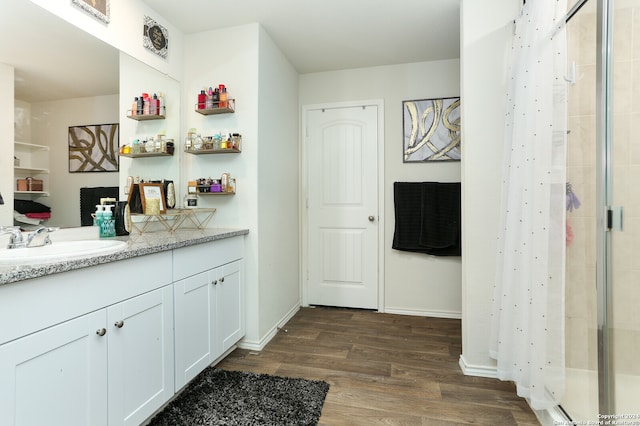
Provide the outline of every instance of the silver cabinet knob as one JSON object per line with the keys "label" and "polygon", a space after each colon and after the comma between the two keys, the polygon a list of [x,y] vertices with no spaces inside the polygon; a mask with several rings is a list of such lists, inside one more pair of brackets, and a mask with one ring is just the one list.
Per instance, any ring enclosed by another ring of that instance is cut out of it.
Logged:
{"label": "silver cabinet knob", "polygon": [[218,281],[219,280],[214,280],[213,282],[212,280],[212,285],[215,285],[213,286],[217,285]]}
{"label": "silver cabinet knob", "polygon": [[220,280],[221,284],[222,283],[224,282],[224,278],[223,276]]}
{"label": "silver cabinet knob", "polygon": [[120,328],[122,328],[124,324],[124,321],[121,320],[114,323],[115,327]]}
{"label": "silver cabinet knob", "polygon": [[96,334],[99,336],[103,336],[105,335],[107,330],[105,328],[101,328],[96,331]]}
{"label": "silver cabinet knob", "polygon": [[373,215],[369,215],[371,216],[368,216],[368,220],[371,222],[372,222],[376,219],[375,218]]}

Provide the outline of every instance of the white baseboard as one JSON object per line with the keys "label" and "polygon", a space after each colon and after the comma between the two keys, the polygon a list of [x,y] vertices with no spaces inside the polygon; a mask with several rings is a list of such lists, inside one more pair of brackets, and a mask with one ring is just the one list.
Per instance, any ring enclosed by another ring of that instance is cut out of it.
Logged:
{"label": "white baseboard", "polygon": [[556,406],[547,410],[532,410],[538,419],[541,425],[546,426],[569,425],[573,424],[569,418],[565,414],[558,406]]}
{"label": "white baseboard", "polygon": [[249,341],[245,339],[241,340],[237,345],[239,348],[256,351],[260,351],[274,338],[277,333],[300,309],[300,304],[296,304],[289,312],[285,314],[283,318],[262,337],[259,341]]}
{"label": "white baseboard", "polygon": [[407,315],[414,316],[433,317],[438,318],[461,319],[462,317],[461,312],[451,311],[433,311],[411,310],[391,308],[384,308],[382,312],[390,314]]}
{"label": "white baseboard", "polygon": [[[569,420],[558,406],[557,406],[547,410],[532,410],[536,416],[541,425],[548,426],[566,425],[571,424]],[[499,380],[497,376],[497,367],[493,366],[477,365],[469,365],[466,361],[462,354],[459,360],[459,364],[462,370],[465,375],[492,378]],[[528,403],[530,401],[525,399]]]}
{"label": "white baseboard", "polygon": [[468,364],[465,359],[463,355],[460,355],[459,362],[462,371],[465,375],[492,378],[497,378],[497,367],[493,366],[480,365],[476,365]]}

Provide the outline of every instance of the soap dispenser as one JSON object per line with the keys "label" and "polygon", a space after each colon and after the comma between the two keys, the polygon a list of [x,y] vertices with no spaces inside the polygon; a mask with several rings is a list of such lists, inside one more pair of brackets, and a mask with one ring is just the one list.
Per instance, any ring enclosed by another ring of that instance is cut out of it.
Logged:
{"label": "soap dispenser", "polygon": [[100,237],[103,238],[115,237],[116,235],[115,229],[115,225],[114,221],[112,217],[112,213],[111,209],[114,205],[105,205],[104,207],[105,209],[103,213],[103,218],[100,227]]}
{"label": "soap dispenser", "polygon": [[93,225],[96,226],[100,227],[102,222],[104,209],[103,211],[103,205],[96,205],[96,210],[94,214],[94,218]]}

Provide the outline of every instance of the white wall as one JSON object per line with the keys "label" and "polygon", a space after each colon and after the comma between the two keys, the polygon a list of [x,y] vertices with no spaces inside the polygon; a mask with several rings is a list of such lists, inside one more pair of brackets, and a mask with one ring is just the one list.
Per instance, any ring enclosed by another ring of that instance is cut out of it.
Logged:
{"label": "white wall", "polygon": [[[229,29],[205,32],[185,36],[183,95],[184,129],[195,128],[203,135],[212,135],[217,131],[225,129],[243,134],[242,154],[198,155],[184,154],[182,183],[202,177],[218,178],[225,172],[236,178],[236,196],[201,196],[198,205],[202,207],[214,207],[218,209],[211,223],[215,227],[243,227],[251,230],[245,238],[246,319],[247,330],[245,341],[259,342],[259,316],[258,231],[257,205],[258,123],[258,45],[259,29],[257,23]],[[224,83],[228,90],[228,97],[235,99],[235,114],[202,116],[194,111],[198,93],[205,87],[214,86]],[[184,133],[178,149],[184,149]]]}
{"label": "white wall", "polygon": [[[141,0],[110,1],[110,21],[107,25],[75,5],[69,0],[29,0],[98,38],[168,75],[178,80],[182,79],[183,62],[182,51],[183,35],[168,21],[157,13]],[[169,30],[168,54],[165,59],[143,47],[142,34],[143,24],[145,14]]]}
{"label": "white wall", "polygon": [[31,103],[31,143],[49,146],[49,174],[44,177],[48,182],[47,186],[50,196],[46,198],[42,198],[38,201],[52,208],[52,218],[45,223],[49,226],[80,226],[80,187],[109,186],[118,186],[118,172],[82,173],[69,173],[68,166],[68,130],[69,126],[118,123],[118,94],[86,98],[77,98],[58,101]]}
{"label": "white wall", "polygon": [[259,40],[259,76],[258,109],[259,158],[258,169],[258,217],[259,239],[260,308],[259,329],[261,341],[276,333],[276,326],[285,316],[300,306],[299,278],[299,226],[298,217],[299,195],[298,184],[299,180],[298,99],[298,74],[264,30],[260,27]]}
{"label": "white wall", "polygon": [[[5,177],[10,170],[10,175],[13,176],[14,136],[14,119],[13,114],[6,113],[8,111],[14,111],[14,101],[13,96],[0,96],[0,111],[6,112],[0,115],[0,146],[3,151],[3,155],[0,155],[0,170]],[[9,226],[13,225],[13,192],[15,188],[15,181],[12,179],[0,179],[0,195],[1,193],[5,204],[0,205],[0,226]],[[0,63],[0,93],[14,93],[14,67]]]}
{"label": "white wall", "polygon": [[[218,208],[211,225],[217,227],[247,227],[251,232],[246,236],[247,332],[242,346],[260,349],[275,333],[280,322],[299,306],[298,267],[298,233],[297,210],[298,203],[297,90],[297,73],[263,29],[257,23],[185,36],[185,64],[183,87],[185,129],[194,128],[204,136],[221,131],[240,132],[243,137],[242,154],[204,155],[196,156],[184,153],[183,182],[203,177],[219,178],[225,171],[237,179],[236,196],[200,196],[199,206]],[[235,99],[235,114],[204,116],[194,111],[200,89],[225,83],[230,98]]]}
{"label": "white wall", "polygon": [[491,303],[495,274],[502,164],[502,147],[504,123],[506,83],[509,55],[513,33],[513,21],[521,4],[520,0],[495,0],[490,8],[481,2],[470,0],[463,0],[461,7],[461,68],[463,141],[462,172],[463,247],[462,262],[462,319],[463,353],[460,361],[467,374],[495,376],[495,362],[489,356],[489,339]]}
{"label": "white wall", "polygon": [[[204,136],[227,130],[241,133],[243,137],[242,154],[204,155],[196,156],[185,153],[183,173],[184,181],[205,177],[219,178],[224,171],[237,179],[236,196],[200,196],[199,206],[218,208],[210,226],[247,227],[250,231],[246,238],[247,332],[242,346],[259,349],[275,334],[278,325],[288,314],[299,306],[298,277],[297,175],[298,171],[297,136],[297,74],[268,36],[257,23],[185,36],[185,65],[183,87],[185,129],[194,128]],[[203,116],[194,111],[198,93],[204,88],[225,84],[230,98],[236,101],[234,114]]]}
{"label": "white wall", "polygon": [[426,315],[450,317],[459,317],[461,310],[461,257],[439,257],[393,250],[391,246],[394,232],[393,181],[429,181],[460,182],[460,162],[429,164],[406,164],[402,162],[402,101],[424,98],[453,97],[460,95],[459,60],[447,60],[308,74],[300,75],[300,105],[305,105],[360,100],[383,99],[385,112],[384,127],[384,173],[384,211],[380,212],[384,222],[384,268],[385,296],[384,311],[418,315]]}

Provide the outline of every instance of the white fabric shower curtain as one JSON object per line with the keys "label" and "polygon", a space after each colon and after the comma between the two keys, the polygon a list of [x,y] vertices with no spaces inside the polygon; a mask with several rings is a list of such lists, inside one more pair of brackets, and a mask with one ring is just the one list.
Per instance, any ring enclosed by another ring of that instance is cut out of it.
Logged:
{"label": "white fabric shower curtain", "polygon": [[564,392],[564,285],[566,165],[566,83],[563,78],[566,62],[566,37],[562,20],[566,12],[566,1],[528,0],[516,20],[507,103],[506,123],[504,137],[504,158],[501,212],[491,330],[490,355],[497,360],[497,374],[500,379],[516,382],[518,395],[527,398],[534,409],[546,409],[558,404]]}

